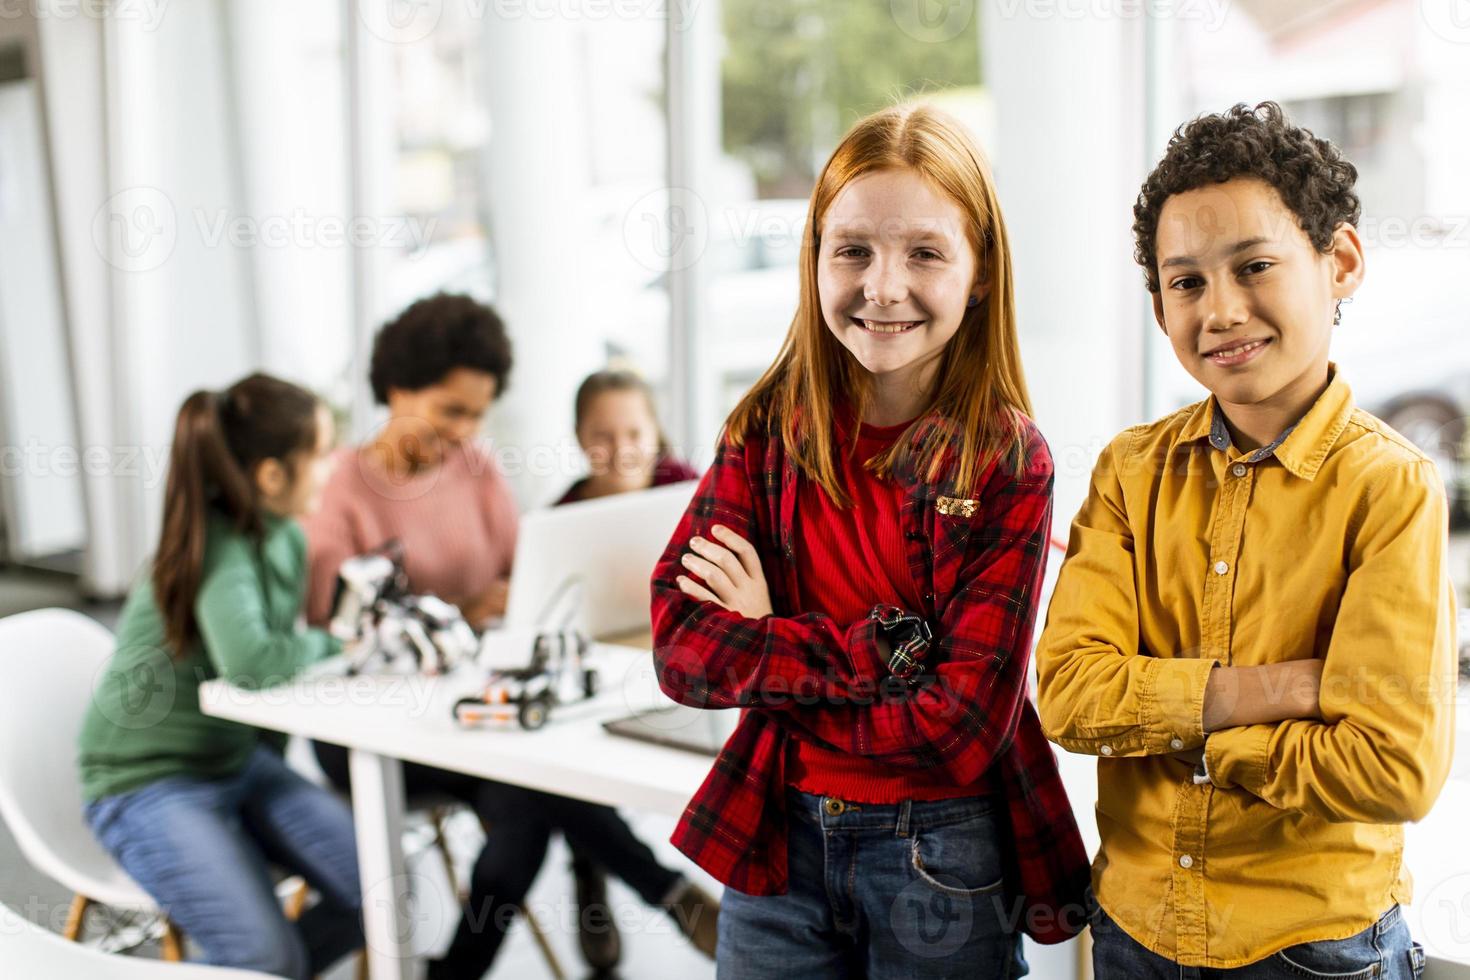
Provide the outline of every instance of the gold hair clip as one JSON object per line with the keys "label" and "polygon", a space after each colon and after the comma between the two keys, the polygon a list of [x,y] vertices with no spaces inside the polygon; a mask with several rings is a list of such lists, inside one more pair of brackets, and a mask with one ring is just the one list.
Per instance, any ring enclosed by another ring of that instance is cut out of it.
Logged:
{"label": "gold hair clip", "polygon": [[974,499],[966,499],[944,496],[939,496],[936,501],[936,509],[939,514],[946,516],[959,516],[967,518],[973,517],[978,505],[978,501]]}

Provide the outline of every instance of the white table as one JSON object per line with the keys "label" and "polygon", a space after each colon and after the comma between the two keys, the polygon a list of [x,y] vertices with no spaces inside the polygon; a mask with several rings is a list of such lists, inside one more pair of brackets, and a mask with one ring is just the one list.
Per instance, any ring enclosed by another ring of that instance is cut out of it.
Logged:
{"label": "white table", "polygon": [[408,947],[414,925],[407,913],[408,882],[401,845],[404,814],[402,761],[415,762],[603,804],[633,807],[678,817],[708,772],[712,758],[607,734],[600,722],[671,702],[658,690],[649,650],[597,643],[590,656],[602,675],[603,691],[594,701],[555,710],[545,729],[524,732],[514,722],[503,728],[473,730],[460,727],[450,713],[456,699],[476,691],[480,673],[464,672],[432,678],[415,675],[366,675],[348,678],[339,673],[315,672],[287,686],[250,692],[216,680],[202,685],[199,699],[206,714],[348,747],[370,976],[375,980],[411,980],[417,971]]}

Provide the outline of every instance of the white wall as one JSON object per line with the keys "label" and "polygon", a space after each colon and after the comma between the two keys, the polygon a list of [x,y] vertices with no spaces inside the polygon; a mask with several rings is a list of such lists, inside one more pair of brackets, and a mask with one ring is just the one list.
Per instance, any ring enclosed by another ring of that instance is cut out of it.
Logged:
{"label": "white wall", "polygon": [[240,249],[212,237],[220,208],[241,212],[238,175],[225,122],[230,109],[223,57],[221,1],[131,8],[132,16],[88,17],[85,5],[49,4],[37,20],[39,65],[52,141],[61,251],[78,389],[78,414],[83,448],[103,447],[111,464],[87,480],[90,533],[83,582],[93,593],[114,594],[124,591],[156,539],[173,416],[181,399],[196,387],[223,385],[257,361],[260,349],[251,312],[250,264]]}
{"label": "white wall", "polygon": [[0,83],[0,438],[6,445],[6,456],[0,463],[0,488],[5,506],[6,540],[11,557],[34,558],[81,548],[86,537],[80,478],[82,460],[75,450],[76,432],[68,349],[38,84],[28,78]]}

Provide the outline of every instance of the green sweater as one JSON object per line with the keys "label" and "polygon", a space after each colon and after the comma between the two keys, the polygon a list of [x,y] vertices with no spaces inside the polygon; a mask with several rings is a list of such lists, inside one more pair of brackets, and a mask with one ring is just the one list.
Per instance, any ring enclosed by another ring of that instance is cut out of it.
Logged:
{"label": "green sweater", "polygon": [[169,776],[224,777],[240,770],[262,737],[253,727],[204,715],[199,706],[199,684],[218,677],[244,688],[262,688],[285,682],[305,667],[338,652],[340,644],[321,629],[297,629],[307,579],[305,537],[295,520],[268,517],[260,543],[234,529],[222,516],[210,520],[201,587],[194,606],[200,638],[181,656],[171,657],[149,575],[136,585],[127,599],[117,627],[115,652],[94,682],[92,699],[78,743],[83,798],[88,801],[125,792]]}

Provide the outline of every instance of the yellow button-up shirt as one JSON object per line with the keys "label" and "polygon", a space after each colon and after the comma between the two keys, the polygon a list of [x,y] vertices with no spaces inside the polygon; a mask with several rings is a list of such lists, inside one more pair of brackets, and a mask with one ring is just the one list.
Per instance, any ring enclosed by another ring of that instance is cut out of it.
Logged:
{"label": "yellow button-up shirt", "polygon": [[[1435,465],[1412,444],[1360,409],[1333,366],[1329,387],[1273,451],[1242,454],[1232,450],[1213,398],[1122,433],[1103,451],[1077,518],[1037,652],[1039,709],[1047,736],[1071,752],[1099,755],[1097,818],[1102,843],[1092,871],[1097,901],[1125,932],[1150,949],[1184,965],[1230,969],[1295,944],[1354,935],[1411,892],[1402,860],[1403,823],[1424,817],[1445,782],[1451,759],[1456,666],[1454,594],[1447,569],[1447,500]],[[1254,665],[1323,657],[1321,718],[1202,732],[1202,705],[1208,673],[1217,665]],[[1195,784],[1192,768],[1167,754],[1203,745],[1210,782]]]}

